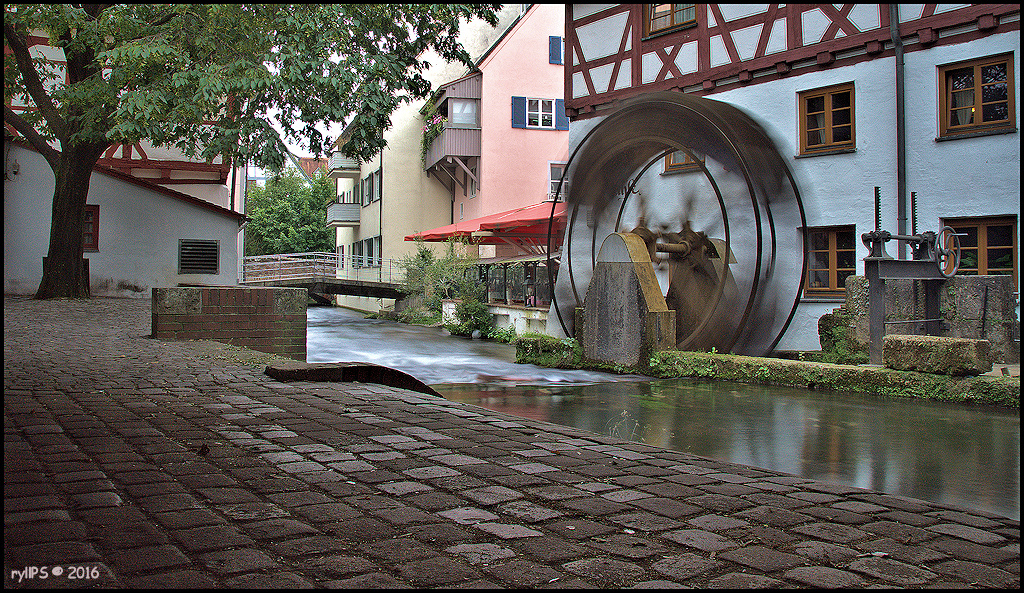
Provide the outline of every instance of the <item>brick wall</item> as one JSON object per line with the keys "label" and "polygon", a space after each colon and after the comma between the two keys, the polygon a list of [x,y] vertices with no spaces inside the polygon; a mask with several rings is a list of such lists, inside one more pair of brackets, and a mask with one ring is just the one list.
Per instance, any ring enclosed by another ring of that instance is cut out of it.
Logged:
{"label": "brick wall", "polygon": [[216,341],[305,361],[306,353],[306,318],[307,290],[298,288],[224,287],[152,288],[152,337],[167,340],[203,339]]}

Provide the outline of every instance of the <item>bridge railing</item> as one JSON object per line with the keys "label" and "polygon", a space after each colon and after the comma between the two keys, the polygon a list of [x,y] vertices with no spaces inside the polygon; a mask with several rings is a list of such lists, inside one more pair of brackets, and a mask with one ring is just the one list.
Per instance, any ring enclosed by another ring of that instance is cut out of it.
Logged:
{"label": "bridge railing", "polygon": [[300,280],[348,279],[353,280],[373,281],[398,284],[404,280],[405,269],[398,260],[367,256],[351,255],[339,256],[335,253],[323,252],[310,252],[243,257],[242,282],[246,283]]}

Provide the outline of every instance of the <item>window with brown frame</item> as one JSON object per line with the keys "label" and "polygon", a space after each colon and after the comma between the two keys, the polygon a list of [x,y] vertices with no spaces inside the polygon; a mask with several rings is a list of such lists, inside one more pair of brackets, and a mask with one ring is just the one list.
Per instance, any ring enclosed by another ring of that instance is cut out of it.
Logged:
{"label": "window with brown frame", "polygon": [[664,173],[672,173],[696,171],[701,171],[700,163],[704,163],[704,155],[691,150],[698,160],[694,160],[686,151],[675,151],[665,156]]}
{"label": "window with brown frame", "polygon": [[1015,105],[1013,71],[1013,54],[999,56],[939,67],[939,78],[941,86],[940,107],[940,137],[950,137],[982,131],[998,131],[1015,129]]}
{"label": "window with brown frame", "polygon": [[970,218],[948,218],[943,220],[943,225],[950,226],[958,235],[962,257],[957,275],[1011,275],[1014,280],[1014,288],[1017,289],[1017,263],[1018,259],[1017,230],[1017,221],[1015,217],[974,217]]}
{"label": "window with brown frame", "polygon": [[99,205],[86,205],[84,210],[83,233],[83,249],[86,251],[98,251],[98,229]]}
{"label": "window with brown frame", "polygon": [[817,227],[807,229],[808,241],[808,270],[805,286],[806,296],[836,296],[845,293],[845,279],[855,273],[856,252],[855,239],[855,226]]}
{"label": "window with brown frame", "polygon": [[800,154],[804,155],[855,148],[854,103],[854,85],[849,83],[841,85],[801,92],[799,96],[800,122]]}
{"label": "window with brown frame", "polygon": [[687,26],[696,25],[696,4],[656,4],[654,5],[644,5],[644,35],[648,36]]}

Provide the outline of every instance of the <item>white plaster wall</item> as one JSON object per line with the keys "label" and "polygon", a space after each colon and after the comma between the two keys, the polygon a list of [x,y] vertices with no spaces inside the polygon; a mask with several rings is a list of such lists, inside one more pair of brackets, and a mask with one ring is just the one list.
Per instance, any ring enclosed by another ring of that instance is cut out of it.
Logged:
{"label": "white plaster wall", "polygon": [[[709,99],[728,102],[748,113],[766,129],[793,171],[803,200],[808,226],[854,224],[858,241],[861,233],[874,229],[874,186],[881,187],[881,229],[897,232],[896,116],[895,58],[883,58],[832,69],[811,72],[709,95]],[[910,191],[918,192],[918,231],[938,230],[940,216],[1018,215],[1020,211],[1020,136],[1016,133],[936,143],[938,132],[938,65],[1014,51],[1016,112],[1020,119],[1020,65],[1019,30],[951,46],[942,46],[906,54],[906,118],[908,219]],[[848,82],[855,83],[856,152],[798,159],[798,92]],[[804,300],[777,347],[781,350],[819,350],[817,323],[820,316],[839,306],[841,302]],[[572,122],[569,145],[574,148],[601,118]],[[783,270],[782,282],[799,282],[800,269]],[[864,274],[863,260],[867,250],[858,244],[857,274]],[[894,241],[887,250],[895,257],[897,250]],[[667,187],[673,177],[665,177]]]}
{"label": "white plaster wall", "polygon": [[[99,205],[99,251],[84,254],[89,261],[92,291],[94,295],[130,296],[148,298],[152,287],[172,287],[182,283],[214,285],[237,285],[237,246],[238,223],[233,217],[223,215],[158,192],[99,173],[93,173],[87,204]],[[43,157],[36,152],[16,145],[10,145],[9,159],[18,160],[20,173],[4,183],[4,293],[9,294],[34,294],[42,275],[42,259],[48,252],[54,177]],[[215,275],[178,274],[178,240],[183,239],[212,239],[220,241],[219,273]]]}

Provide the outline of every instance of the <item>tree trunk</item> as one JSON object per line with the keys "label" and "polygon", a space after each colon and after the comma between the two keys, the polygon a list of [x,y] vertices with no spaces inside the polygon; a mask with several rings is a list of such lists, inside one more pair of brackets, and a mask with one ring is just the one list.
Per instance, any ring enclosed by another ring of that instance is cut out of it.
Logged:
{"label": "tree trunk", "polygon": [[38,299],[67,298],[87,298],[91,296],[89,277],[83,263],[83,242],[84,212],[93,168],[106,147],[98,148],[94,146],[70,146],[62,152],[56,176],[53,199],[49,250],[44,262],[43,276],[35,296]]}

